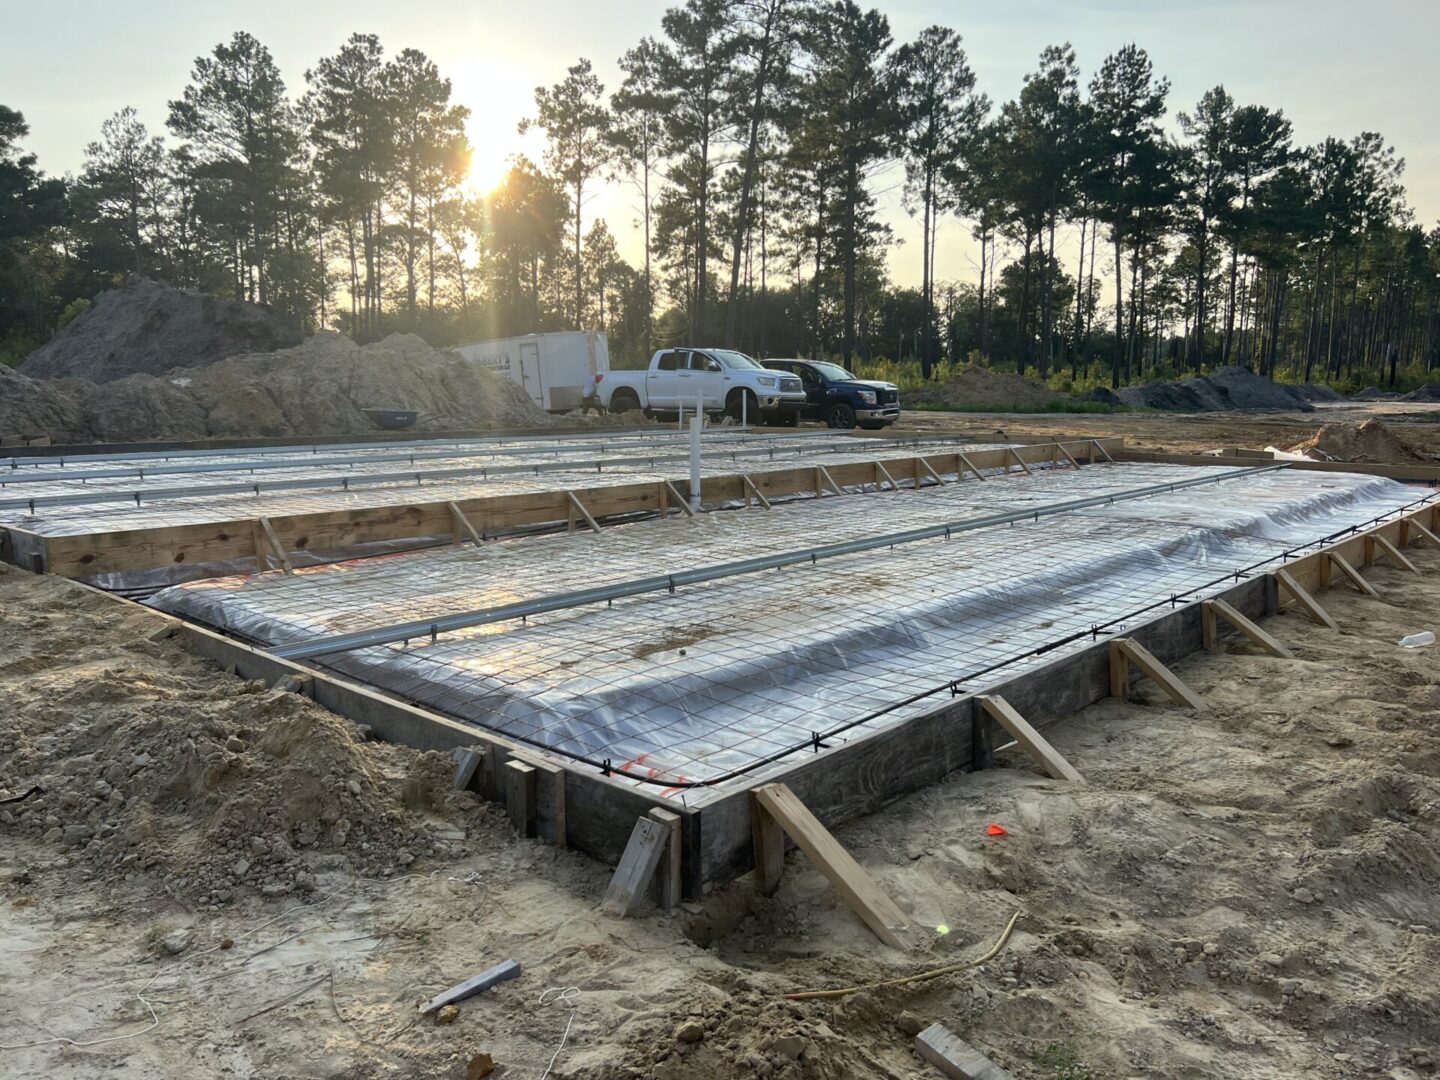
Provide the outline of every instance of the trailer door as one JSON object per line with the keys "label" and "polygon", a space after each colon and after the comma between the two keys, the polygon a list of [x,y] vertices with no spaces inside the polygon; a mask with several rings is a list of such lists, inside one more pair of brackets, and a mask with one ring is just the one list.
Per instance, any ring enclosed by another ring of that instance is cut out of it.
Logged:
{"label": "trailer door", "polygon": [[521,384],[534,403],[541,408],[546,408],[544,383],[541,370],[538,342],[521,342],[518,350]]}

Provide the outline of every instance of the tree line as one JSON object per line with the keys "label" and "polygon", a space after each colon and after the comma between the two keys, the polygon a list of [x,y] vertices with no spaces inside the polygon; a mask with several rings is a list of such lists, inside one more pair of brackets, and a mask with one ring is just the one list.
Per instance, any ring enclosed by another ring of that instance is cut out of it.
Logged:
{"label": "tree line", "polygon": [[[585,58],[536,94],[522,128],[544,132],[543,160],[515,159],[495,192],[468,191],[467,112],[434,62],[413,48],[388,56],[377,36],[357,33],[288,86],[266,46],[242,32],[198,59],[156,134],[132,107],[106,120],[76,176],[47,180],[21,145],[28,130],[20,113],[0,108],[0,335],[28,344],[44,337],[83,298],[132,272],[268,305],[306,326],[333,326],[366,341],[396,330],[418,331],[437,343],[582,326],[607,330],[615,355],[637,357],[663,344],[716,343],[764,355],[916,358],[924,373],[969,360],[1041,375],[1107,376],[1113,384],[1232,363],[1304,380],[1430,372],[1440,361],[1440,226],[1426,231],[1406,206],[1400,157],[1373,131],[1299,146],[1282,110],[1236,100],[1218,85],[1193,104],[1178,103],[1142,48],[1126,44],[1103,59],[1087,84],[1069,44],[1046,47],[1013,98],[996,105],[980,88],[958,32],[938,25],[897,44],[884,14],[847,0],[687,0],[619,59],[620,85],[607,89]],[[895,240],[878,199],[897,183],[921,240],[895,257],[920,262],[919,288],[893,287],[884,267]],[[597,187],[619,181],[633,191],[640,265],[622,259],[610,224],[585,212]],[[978,252],[972,281],[938,281],[934,266],[940,230],[968,229]]]}

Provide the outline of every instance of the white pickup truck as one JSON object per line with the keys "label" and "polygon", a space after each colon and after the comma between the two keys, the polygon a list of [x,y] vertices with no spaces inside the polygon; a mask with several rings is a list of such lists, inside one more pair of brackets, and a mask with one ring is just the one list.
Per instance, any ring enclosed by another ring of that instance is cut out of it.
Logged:
{"label": "white pickup truck", "polygon": [[807,398],[801,379],[793,375],[769,370],[747,355],[728,349],[688,347],[658,350],[653,356],[646,371],[609,370],[597,387],[602,402],[609,411],[620,412],[641,409],[649,415],[695,411],[697,397],[704,412],[713,416],[724,415],[786,425],[795,425]]}

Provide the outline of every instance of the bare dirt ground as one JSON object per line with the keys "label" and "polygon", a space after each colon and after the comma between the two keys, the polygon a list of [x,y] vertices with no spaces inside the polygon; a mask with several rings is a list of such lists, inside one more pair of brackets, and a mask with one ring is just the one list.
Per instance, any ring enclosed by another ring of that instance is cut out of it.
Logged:
{"label": "bare dirt ground", "polygon": [[[1266,623],[1298,656],[1279,661],[1239,645],[1177,666],[1214,709],[1198,716],[1168,706],[1142,681],[1135,703],[1103,702],[1047,730],[1090,785],[1079,789],[1046,778],[1013,749],[992,772],[956,776],[837,831],[841,841],[922,925],[951,927],[924,956],[883,949],[800,854],[791,852],[779,895],[765,900],[743,879],[674,914],[617,920],[596,911],[609,871],[586,857],[516,838],[500,811],[448,788],[449,759],[365,741],[354,726],[300,698],[230,678],[152,634],[155,618],[64,582],[0,566],[0,792],[47,791],[0,808],[0,1069],[4,1077],[452,1077],[495,1075],[556,1078],[935,1078],[911,1050],[916,1029],[939,1019],[1019,1077],[1070,1080],[1104,1077],[1419,1077],[1434,1073],[1440,1036],[1440,648],[1400,650],[1401,635],[1436,625],[1440,553],[1416,549],[1423,578],[1379,566],[1368,571],[1381,599],[1335,590],[1323,598],[1344,629],[1327,632],[1288,612]],[[984,953],[1015,910],[1024,913],[1006,950],[985,967],[930,982],[833,1001],[785,1002],[783,993],[891,978]],[[504,958],[520,961],[524,975],[464,1004],[450,1025],[415,1019],[416,1003]]]}
{"label": "bare dirt ground", "polygon": [[1284,448],[1311,438],[1322,425],[1339,423],[1357,425],[1368,419],[1379,419],[1398,436],[1430,456],[1440,454],[1440,403],[1381,401],[1318,404],[1313,412],[1113,413],[994,414],[905,411],[891,432],[945,431],[970,433],[988,440],[998,431],[1013,439],[1048,438],[1063,435],[1124,436],[1135,449],[1187,453],[1233,445],[1261,449],[1268,445]]}

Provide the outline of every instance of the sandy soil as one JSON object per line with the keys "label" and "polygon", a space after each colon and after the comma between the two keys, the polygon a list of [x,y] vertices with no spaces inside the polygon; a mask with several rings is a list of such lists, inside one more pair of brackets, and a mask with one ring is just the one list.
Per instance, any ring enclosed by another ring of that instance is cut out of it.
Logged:
{"label": "sandy soil", "polygon": [[[444,789],[444,760],[364,741],[353,726],[303,701],[230,678],[149,635],[153,621],[69,584],[0,566],[0,785],[16,796],[38,780],[47,794],[0,808],[0,1071],[5,1077],[462,1077],[483,1075],[478,1055],[491,1055],[495,1076],[540,1078],[568,1032],[550,1075],[570,1078],[937,1077],[910,1049],[919,1026],[939,1019],[1021,1078],[1428,1076],[1440,1041],[1440,689],[1440,648],[1399,650],[1400,635],[1436,623],[1440,553],[1415,551],[1426,577],[1373,568],[1381,600],[1335,591],[1324,599],[1344,628],[1337,635],[1287,612],[1266,624],[1299,655],[1278,661],[1237,644],[1177,668],[1215,707],[1198,717],[1169,707],[1143,682],[1134,703],[1103,702],[1052,727],[1048,736],[1090,781],[1082,790],[1046,778],[1013,749],[987,774],[959,775],[838,831],[839,838],[920,923],[951,928],[926,955],[907,957],[881,948],[799,853],[791,853],[779,895],[762,900],[743,879],[672,915],[615,920],[596,911],[609,872],[587,858],[516,838],[499,811]],[[786,1003],[782,993],[893,977],[984,952],[1016,909],[1024,914],[1007,949],[986,967],[909,988],[816,1002]],[[415,1003],[507,957],[521,962],[525,975],[463,1005],[453,1024],[415,1020]]]}
{"label": "sandy soil", "polygon": [[1125,436],[1135,448],[1171,452],[1191,452],[1228,446],[1263,448],[1268,445],[1288,447],[1312,437],[1323,424],[1359,424],[1373,418],[1382,420],[1396,435],[1430,455],[1440,454],[1440,404],[1385,401],[1317,405],[1314,412],[1263,412],[1064,414],[990,414],[907,411],[890,432],[944,431],[969,433],[987,439],[999,432],[1016,439],[1082,435]]}

